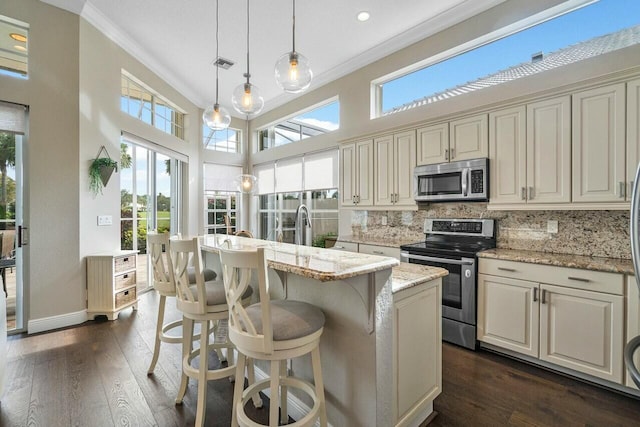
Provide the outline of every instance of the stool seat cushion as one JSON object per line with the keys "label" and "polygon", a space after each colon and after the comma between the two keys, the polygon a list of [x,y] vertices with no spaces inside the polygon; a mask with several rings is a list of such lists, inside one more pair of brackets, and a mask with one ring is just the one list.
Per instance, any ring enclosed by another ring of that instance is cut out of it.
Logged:
{"label": "stool seat cushion", "polygon": [[[224,304],[226,304],[226,300],[224,284],[222,281],[206,281],[205,284],[207,300],[207,305],[210,306]],[[241,299],[245,299],[249,297],[253,294],[253,288],[250,286],[248,286]],[[188,287],[194,296],[196,302],[198,300],[197,285],[193,285]]]}
{"label": "stool seat cushion", "polygon": [[[205,282],[215,280],[217,276],[216,272],[210,269],[205,268],[203,271],[204,278]],[[187,270],[188,277],[189,279],[189,283],[196,283],[195,268],[193,267],[188,267]]]}
{"label": "stool seat cushion", "polygon": [[[325,317],[323,313],[318,307],[301,301],[285,300],[271,300],[271,315],[274,341],[283,341],[300,338],[311,334],[321,329],[324,325],[325,321]],[[254,325],[258,334],[264,333],[262,329],[261,308],[260,303],[256,303],[246,308],[246,312]]]}

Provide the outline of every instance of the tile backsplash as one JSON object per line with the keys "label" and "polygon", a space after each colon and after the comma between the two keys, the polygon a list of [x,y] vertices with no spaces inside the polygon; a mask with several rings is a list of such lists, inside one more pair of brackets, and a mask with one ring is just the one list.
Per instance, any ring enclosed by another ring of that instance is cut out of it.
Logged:
{"label": "tile backsplash", "polygon": [[[417,211],[351,211],[351,231],[353,235],[378,239],[386,239],[390,238],[411,241],[424,239],[423,226],[425,218],[488,218],[495,219],[497,224],[497,247],[502,248],[605,257],[630,259],[629,226],[629,211],[501,211],[487,210],[487,203],[442,203],[440,204],[429,204]],[[558,221],[558,233],[547,233],[547,224],[549,220]]]}

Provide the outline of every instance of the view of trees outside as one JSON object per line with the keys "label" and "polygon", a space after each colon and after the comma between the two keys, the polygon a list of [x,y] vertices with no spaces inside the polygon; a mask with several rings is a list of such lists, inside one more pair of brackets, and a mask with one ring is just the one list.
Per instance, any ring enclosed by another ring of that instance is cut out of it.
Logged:
{"label": "view of trees outside", "polygon": [[15,176],[15,135],[3,132],[0,132],[0,230],[15,229],[15,214],[16,192],[14,177],[8,175],[10,171]]}

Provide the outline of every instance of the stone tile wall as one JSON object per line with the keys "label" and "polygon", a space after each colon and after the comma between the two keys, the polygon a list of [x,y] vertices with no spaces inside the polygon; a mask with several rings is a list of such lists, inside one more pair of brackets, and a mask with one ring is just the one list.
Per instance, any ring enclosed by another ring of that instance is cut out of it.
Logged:
{"label": "stone tile wall", "polygon": [[[540,251],[544,252],[630,259],[629,226],[629,211],[488,211],[486,203],[442,203],[426,205],[418,211],[351,211],[351,230],[353,235],[365,238],[419,241],[425,237],[422,230],[425,218],[491,218],[497,220],[497,244],[499,248]],[[558,220],[558,234],[547,233],[547,220]]]}

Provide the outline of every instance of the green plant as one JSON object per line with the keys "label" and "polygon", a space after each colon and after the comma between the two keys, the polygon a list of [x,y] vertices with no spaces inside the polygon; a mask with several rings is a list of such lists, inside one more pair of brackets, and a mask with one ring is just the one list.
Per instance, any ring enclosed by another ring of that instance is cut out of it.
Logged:
{"label": "green plant", "polygon": [[89,189],[94,195],[101,194],[104,187],[107,183],[113,171],[118,172],[118,163],[109,157],[99,157],[94,159],[89,169]]}
{"label": "green plant", "polygon": [[325,248],[326,246],[326,241],[325,243],[326,238],[336,236],[336,234],[332,232],[329,232],[325,234],[320,234],[314,237],[312,241],[312,246],[315,247]]}

